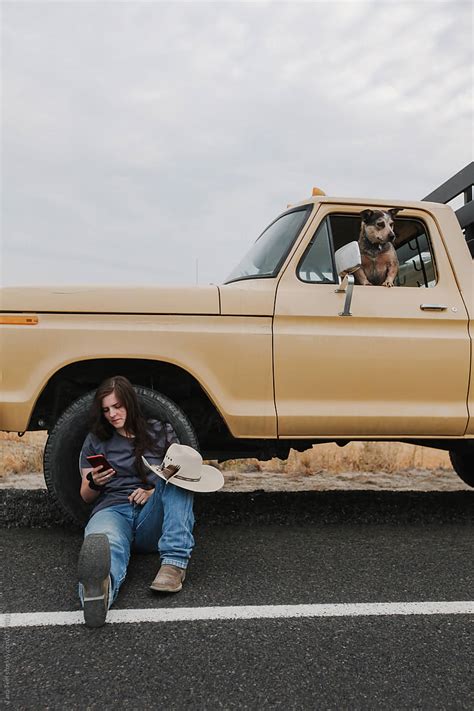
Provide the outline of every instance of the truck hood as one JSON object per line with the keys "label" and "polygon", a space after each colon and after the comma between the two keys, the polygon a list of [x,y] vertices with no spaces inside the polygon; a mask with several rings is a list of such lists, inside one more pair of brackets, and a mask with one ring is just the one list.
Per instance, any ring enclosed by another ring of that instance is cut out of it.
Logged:
{"label": "truck hood", "polygon": [[220,311],[218,286],[212,285],[191,287],[187,286],[156,287],[132,286],[121,288],[113,286],[82,286],[75,286],[60,287],[8,287],[1,290],[0,297],[0,310],[4,312],[53,313],[126,313],[149,314],[191,314],[218,315]]}

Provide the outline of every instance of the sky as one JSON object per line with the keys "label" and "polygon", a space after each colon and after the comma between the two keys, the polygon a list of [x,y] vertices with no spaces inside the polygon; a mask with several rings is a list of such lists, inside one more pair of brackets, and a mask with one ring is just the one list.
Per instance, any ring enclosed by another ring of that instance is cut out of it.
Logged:
{"label": "sky", "polygon": [[472,57],[473,3],[453,0],[371,1],[154,2],[17,0],[1,4],[2,99],[1,132],[1,277],[3,285],[108,284],[220,284],[267,225],[290,204],[310,197],[314,185],[330,195],[419,200],[473,159],[473,88]]}

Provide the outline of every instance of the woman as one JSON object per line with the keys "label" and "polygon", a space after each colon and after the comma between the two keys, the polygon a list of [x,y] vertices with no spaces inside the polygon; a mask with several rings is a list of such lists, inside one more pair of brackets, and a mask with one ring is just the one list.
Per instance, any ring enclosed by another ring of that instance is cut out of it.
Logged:
{"label": "woman", "polygon": [[[92,427],[82,447],[80,458],[82,477],[80,493],[83,500],[94,505],[87,525],[79,559],[79,593],[84,609],[85,624],[95,628],[104,624],[108,609],[114,601],[126,574],[131,547],[141,552],[160,552],[161,567],[151,586],[152,590],[160,592],[177,592],[181,590],[194,542],[192,531],[194,523],[192,491],[176,486],[167,486],[166,480],[147,469],[142,460],[142,455],[153,465],[160,465],[169,446],[179,440],[170,424],[154,420],[147,421],[141,413],[137,397],[132,385],[125,377],[115,376],[102,383],[96,392],[92,407]],[[91,465],[87,458],[93,455],[105,455],[109,468]]]}

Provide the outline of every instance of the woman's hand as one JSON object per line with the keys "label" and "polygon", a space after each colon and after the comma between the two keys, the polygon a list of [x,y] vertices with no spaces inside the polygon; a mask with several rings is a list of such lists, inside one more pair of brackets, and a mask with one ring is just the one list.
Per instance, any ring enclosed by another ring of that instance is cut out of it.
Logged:
{"label": "woman's hand", "polygon": [[115,470],[111,469],[101,472],[101,467],[99,466],[93,469],[89,468],[82,468],[82,478],[80,492],[81,498],[87,503],[92,503],[97,499],[101,492],[98,490],[91,489],[89,485],[89,481],[86,476],[91,473],[94,483],[100,486],[107,484],[115,474]]}
{"label": "woman's hand", "polygon": [[91,470],[92,478],[94,482],[97,486],[103,486],[108,483],[115,474],[116,473],[114,469],[109,469],[102,471],[102,466],[95,467]]}
{"label": "woman's hand", "polygon": [[128,498],[131,503],[135,503],[140,505],[144,505],[153,494],[155,489],[146,490],[142,488],[137,488],[132,492]]}

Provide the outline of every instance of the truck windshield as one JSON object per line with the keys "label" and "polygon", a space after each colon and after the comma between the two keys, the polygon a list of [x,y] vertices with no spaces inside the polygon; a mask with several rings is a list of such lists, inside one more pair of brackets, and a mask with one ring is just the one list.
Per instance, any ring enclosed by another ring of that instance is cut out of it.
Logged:
{"label": "truck windshield", "polygon": [[249,251],[227,278],[224,283],[246,279],[275,277],[278,273],[291,248],[304,225],[313,207],[309,205],[302,208],[295,209],[280,216],[262,233]]}

